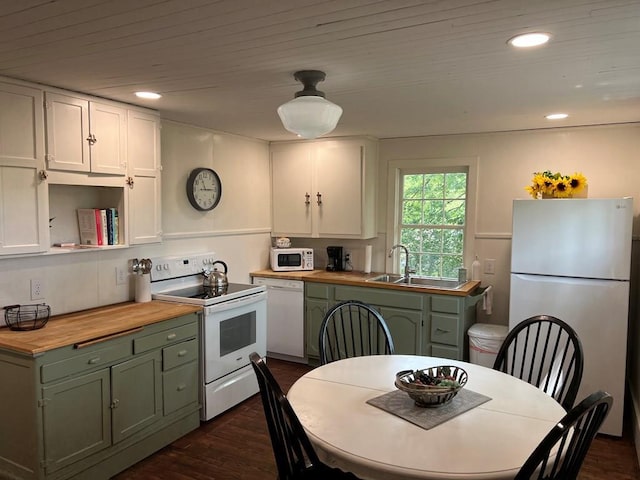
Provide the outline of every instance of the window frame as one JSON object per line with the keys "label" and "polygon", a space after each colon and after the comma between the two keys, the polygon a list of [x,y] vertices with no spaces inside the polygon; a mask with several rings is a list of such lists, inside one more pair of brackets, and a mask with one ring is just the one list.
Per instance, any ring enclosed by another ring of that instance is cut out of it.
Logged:
{"label": "window frame", "polygon": [[[389,252],[392,246],[399,243],[402,193],[401,185],[402,175],[408,174],[454,172],[467,171],[467,189],[465,225],[463,231],[464,236],[463,253],[463,265],[469,267],[475,256],[475,251],[477,208],[478,157],[436,157],[434,158],[402,159],[389,160],[388,164],[387,217],[387,252]],[[397,248],[391,258],[386,257],[386,272],[396,272],[400,264]]]}

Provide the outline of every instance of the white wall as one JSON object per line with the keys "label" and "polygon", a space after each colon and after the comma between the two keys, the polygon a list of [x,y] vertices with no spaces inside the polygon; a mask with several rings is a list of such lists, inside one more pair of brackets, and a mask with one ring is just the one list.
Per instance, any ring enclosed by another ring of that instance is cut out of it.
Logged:
{"label": "white wall", "polygon": [[[116,285],[115,267],[130,269],[130,259],[213,251],[228,264],[230,282],[250,283],[249,272],[267,267],[270,242],[270,188],[268,143],[233,135],[219,133],[185,125],[162,122],[162,162],[163,228],[166,235],[163,243],[131,247],[126,249],[26,256],[17,258],[0,258],[0,310],[4,305],[36,303],[30,299],[30,279],[36,278],[44,281],[45,298],[37,301],[48,303],[52,308],[52,314],[58,314],[125,301],[133,300],[134,294],[131,278],[127,285]],[[202,213],[192,208],[186,198],[186,180],[189,172],[198,165],[213,168],[220,175],[223,187],[222,201],[213,211]]]}
{"label": "white wall", "polygon": [[[221,133],[173,122],[163,122],[162,133],[163,181],[163,228],[164,238],[191,237],[215,232],[220,233],[257,232],[269,233],[271,229],[270,204],[270,177],[268,144],[262,141]],[[220,178],[222,186],[222,197],[217,207],[212,212],[200,212],[191,207],[185,194],[186,180],[191,170],[198,167],[212,168]]]}

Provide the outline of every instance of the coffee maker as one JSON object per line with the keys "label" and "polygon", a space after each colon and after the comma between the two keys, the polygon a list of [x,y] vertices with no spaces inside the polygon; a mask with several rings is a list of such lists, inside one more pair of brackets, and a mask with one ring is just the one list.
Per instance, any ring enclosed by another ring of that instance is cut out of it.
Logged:
{"label": "coffee maker", "polygon": [[326,269],[328,271],[343,271],[343,247],[339,246],[327,246],[328,263]]}

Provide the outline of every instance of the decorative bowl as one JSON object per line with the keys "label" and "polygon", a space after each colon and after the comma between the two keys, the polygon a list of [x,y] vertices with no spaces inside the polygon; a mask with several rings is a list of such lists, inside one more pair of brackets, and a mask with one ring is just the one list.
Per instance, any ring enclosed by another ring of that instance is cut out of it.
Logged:
{"label": "decorative bowl", "polygon": [[417,406],[422,407],[437,407],[445,404],[452,400],[467,382],[468,376],[465,370],[456,366],[446,366],[436,366],[418,370],[405,370],[401,371],[396,374],[395,385],[398,389],[407,393]]}
{"label": "decorative bowl", "polygon": [[278,237],[276,241],[276,247],[279,248],[287,248],[291,246],[291,242],[289,238],[285,237]]}

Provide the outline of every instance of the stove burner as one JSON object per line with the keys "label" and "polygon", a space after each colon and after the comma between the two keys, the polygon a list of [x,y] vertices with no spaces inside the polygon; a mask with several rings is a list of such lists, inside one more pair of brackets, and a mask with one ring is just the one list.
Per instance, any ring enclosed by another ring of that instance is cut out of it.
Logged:
{"label": "stove burner", "polygon": [[190,298],[204,299],[208,299],[223,296],[227,294],[228,288],[223,288],[225,289],[220,288],[204,287],[202,291],[190,296]]}

